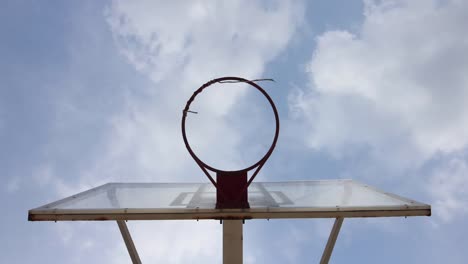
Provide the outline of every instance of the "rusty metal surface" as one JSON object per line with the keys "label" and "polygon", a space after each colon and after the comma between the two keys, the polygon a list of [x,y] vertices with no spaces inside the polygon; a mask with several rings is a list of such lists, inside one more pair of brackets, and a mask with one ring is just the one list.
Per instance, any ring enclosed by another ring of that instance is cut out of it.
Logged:
{"label": "rusty metal surface", "polygon": [[204,210],[179,212],[134,212],[121,213],[116,212],[108,213],[103,212],[92,214],[93,213],[83,214],[68,214],[64,213],[52,214],[37,214],[30,212],[28,219],[30,221],[97,221],[120,220],[237,220],[260,219],[288,219],[311,218],[335,218],[339,217],[352,218],[381,217],[400,217],[423,216],[431,216],[431,209],[429,208],[409,209],[403,210],[399,209],[375,210],[364,210],[360,209],[352,210],[343,210],[327,211],[309,210],[305,209],[292,212],[286,212],[281,210],[255,209],[230,209],[213,212]]}
{"label": "rusty metal surface", "polygon": [[216,176],[217,183],[216,208],[249,208],[250,206],[248,200],[248,192],[242,192],[243,188],[247,182],[247,178],[248,176],[246,171],[237,171],[233,172],[217,172],[217,178]]}

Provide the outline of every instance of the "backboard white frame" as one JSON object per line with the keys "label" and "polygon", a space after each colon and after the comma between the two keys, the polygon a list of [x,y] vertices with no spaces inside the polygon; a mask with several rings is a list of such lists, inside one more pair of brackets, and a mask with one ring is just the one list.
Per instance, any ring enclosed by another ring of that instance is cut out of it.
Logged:
{"label": "backboard white frame", "polygon": [[[384,192],[376,188],[351,180],[328,180],[331,181],[345,181],[349,184],[353,184],[368,188],[372,191],[382,194],[401,201],[403,205],[393,206],[384,206],[342,207],[338,206],[318,207],[302,207],[298,208],[282,207],[249,208],[245,209],[177,208],[106,208],[84,209],[65,209],[55,208],[57,205],[73,201],[77,199],[84,199],[96,192],[105,191],[120,184],[135,184],[150,185],[156,183],[109,183],[46,205],[30,210],[27,218],[31,221],[71,221],[86,220],[90,221],[111,220],[191,220],[213,219],[217,220],[256,219],[299,218],[338,218],[361,217],[395,217],[418,216],[431,216],[431,206],[406,198],[390,193]],[[317,181],[307,181],[310,182],[319,182]],[[182,186],[187,183],[181,183]]]}

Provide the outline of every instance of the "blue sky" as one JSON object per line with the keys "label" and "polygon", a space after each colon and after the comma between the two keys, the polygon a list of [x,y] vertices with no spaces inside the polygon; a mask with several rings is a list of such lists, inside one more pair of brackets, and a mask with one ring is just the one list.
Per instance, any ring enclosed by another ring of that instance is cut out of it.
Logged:
{"label": "blue sky", "polygon": [[[111,222],[27,222],[27,210],[109,181],[158,182],[207,181],[185,150],[179,130],[182,109],[190,95],[204,82],[215,77],[234,75],[249,78],[275,78],[275,83],[262,83],[277,105],[282,125],[278,147],[258,178],[265,181],[351,178],[433,205],[433,217],[377,219],[346,219],[330,263],[467,263],[468,232],[464,227],[468,217],[468,105],[468,43],[466,26],[468,22],[468,2],[460,0],[304,1],[245,1],[220,2],[194,1],[51,1],[47,4],[33,1],[3,1],[0,10],[0,46],[2,81],[0,89],[0,163],[2,184],[0,196],[6,207],[2,219],[0,245],[2,263],[129,263],[129,258],[116,224]],[[262,149],[261,121],[269,117],[262,109],[262,100],[241,87],[207,95],[197,109],[208,118],[194,126],[194,141],[207,158],[224,166],[241,166]],[[221,263],[221,226],[217,221],[128,222],[141,258],[146,263]],[[245,263],[311,263],[319,261],[333,220],[249,220],[244,227]],[[246,131],[236,129],[244,120],[253,128]],[[221,142],[224,147],[217,153],[212,148]]]}

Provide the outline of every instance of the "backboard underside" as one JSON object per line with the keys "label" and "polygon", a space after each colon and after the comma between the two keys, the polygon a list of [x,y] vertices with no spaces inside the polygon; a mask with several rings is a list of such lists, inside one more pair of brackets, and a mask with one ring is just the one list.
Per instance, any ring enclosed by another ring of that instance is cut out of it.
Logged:
{"label": "backboard underside", "polygon": [[243,209],[216,209],[216,189],[209,183],[109,183],[55,202],[30,210],[28,218],[31,221],[110,220],[167,220],[190,219],[264,219],[287,218],[322,218],[355,217],[423,216],[431,215],[431,206],[392,194],[383,192],[372,187],[350,180],[319,180],[317,181],[269,182],[253,182],[248,189],[248,200],[251,208]]}

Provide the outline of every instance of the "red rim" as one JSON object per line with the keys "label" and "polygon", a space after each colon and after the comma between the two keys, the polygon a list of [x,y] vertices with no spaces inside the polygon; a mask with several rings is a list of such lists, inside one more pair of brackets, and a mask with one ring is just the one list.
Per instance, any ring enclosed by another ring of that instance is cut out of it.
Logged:
{"label": "red rim", "polygon": [[[279,134],[279,130],[280,126],[279,121],[279,116],[275,105],[273,101],[263,88],[254,82],[243,78],[237,77],[223,77],[214,79],[204,84],[194,92],[187,102],[183,112],[181,128],[182,126],[182,134],[185,145],[190,154],[200,167],[205,168],[216,173],[221,172],[228,172],[248,171],[253,169],[258,166],[262,167],[272,153],[276,145]],[[187,114],[189,110],[191,103],[195,100],[196,96],[202,92],[206,88],[216,83],[224,82],[225,81],[231,81],[244,82],[255,88],[263,94],[271,105],[275,118],[276,125],[274,138],[272,143],[269,149],[263,157],[258,161],[252,165],[243,169],[239,170],[231,171],[227,171],[215,168],[207,164],[200,159],[198,157],[191,148],[187,138],[185,125]]]}

